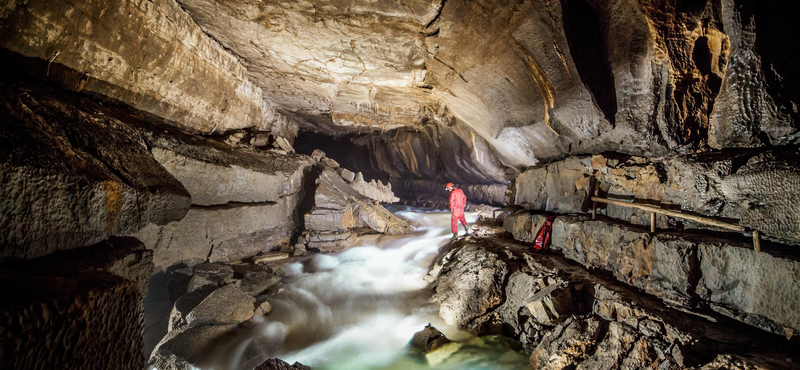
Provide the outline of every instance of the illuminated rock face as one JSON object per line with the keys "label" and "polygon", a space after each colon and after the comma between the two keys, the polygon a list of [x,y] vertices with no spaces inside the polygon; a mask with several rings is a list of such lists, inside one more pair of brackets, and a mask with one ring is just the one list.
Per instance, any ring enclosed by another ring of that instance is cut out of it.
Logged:
{"label": "illuminated rock face", "polygon": [[[797,129],[797,87],[779,83],[797,74],[771,39],[785,33],[779,28],[798,29],[790,17],[782,16],[779,5],[757,6],[753,1],[674,3],[665,1],[531,0],[522,2],[411,0],[401,2],[358,1],[345,4],[332,1],[314,3],[278,2],[267,5],[249,1],[179,0],[197,24],[239,57],[277,110],[300,119],[302,128],[330,134],[371,130],[428,131],[427,138],[466,131],[460,136],[461,145],[487,154],[468,155],[468,151],[429,150],[424,156],[412,155],[414,139],[408,147],[375,147],[377,153],[404,153],[399,159],[379,161],[386,172],[397,172],[404,177],[425,177],[424,171],[431,161],[447,162],[438,169],[460,173],[462,169],[476,172],[481,182],[501,181],[504,166],[519,168],[568,155],[610,150],[648,156],[711,146],[714,148],[747,147],[793,142]],[[436,146],[437,140],[416,139],[420,145]],[[437,126],[438,135],[430,136],[430,127]]]}
{"label": "illuminated rock face", "polygon": [[238,60],[205,34],[173,0],[135,0],[122,3],[98,1],[71,2],[67,1],[29,3],[5,2],[0,13],[0,46],[32,61],[24,62],[29,71],[60,83],[73,90],[96,93],[165,118],[190,131],[206,133],[249,127],[268,129],[275,120],[272,110],[262,99],[261,89],[248,79],[247,72]]}

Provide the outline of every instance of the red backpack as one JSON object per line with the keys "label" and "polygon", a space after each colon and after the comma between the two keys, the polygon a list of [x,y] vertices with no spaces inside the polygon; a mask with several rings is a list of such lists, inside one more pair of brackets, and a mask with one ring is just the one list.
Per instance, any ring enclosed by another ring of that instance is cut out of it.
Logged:
{"label": "red backpack", "polygon": [[549,245],[552,229],[552,223],[556,216],[546,216],[546,220],[544,224],[540,228],[537,233],[534,243],[534,249],[539,250],[545,248]]}

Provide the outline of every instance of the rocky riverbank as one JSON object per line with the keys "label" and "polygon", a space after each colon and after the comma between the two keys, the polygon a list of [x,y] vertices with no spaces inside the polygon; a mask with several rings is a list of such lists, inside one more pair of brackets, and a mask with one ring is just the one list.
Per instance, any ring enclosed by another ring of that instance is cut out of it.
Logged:
{"label": "rocky riverbank", "polygon": [[642,369],[647,368],[670,369],[698,368],[773,369],[797,368],[800,363],[795,350],[797,341],[762,331],[709,310],[671,306],[656,298],[601,272],[590,270],[562,256],[544,252],[535,252],[526,244],[492,236],[480,238],[472,237],[463,238],[445,247],[431,273],[440,315],[447,323],[462,327],[477,335],[502,334],[519,340],[530,357],[531,366],[535,369]]}

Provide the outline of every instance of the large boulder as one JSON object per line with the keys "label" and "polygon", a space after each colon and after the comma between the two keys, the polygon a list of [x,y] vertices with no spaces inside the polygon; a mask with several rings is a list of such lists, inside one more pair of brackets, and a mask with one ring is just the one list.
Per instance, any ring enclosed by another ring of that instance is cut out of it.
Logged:
{"label": "large boulder", "polygon": [[186,325],[221,324],[229,324],[240,323],[249,320],[253,316],[255,305],[255,299],[251,296],[243,292],[235,285],[231,284],[214,290],[209,294],[193,308],[181,316]]}
{"label": "large boulder", "polygon": [[254,203],[275,202],[284,197],[302,192],[303,180],[313,162],[307,157],[296,155],[284,155],[263,151],[257,153],[229,147],[227,145],[194,136],[180,134],[177,130],[172,130],[168,135],[155,131],[149,133],[149,147],[154,157],[168,171],[184,185],[191,195],[193,205],[207,206],[231,203]]}
{"label": "large boulder", "polygon": [[206,261],[213,262],[235,261],[269,251],[289,242],[296,224],[293,218],[298,200],[296,195],[281,198],[274,203],[234,204],[211,207],[192,207],[183,220],[163,226],[149,225],[135,235],[155,252],[154,259],[157,269],[165,269],[180,262],[192,266]]}
{"label": "large boulder", "polygon": [[4,117],[0,134],[0,178],[4,184],[0,189],[0,220],[0,260],[8,258],[34,258],[60,250],[92,245],[114,235],[124,235],[134,233],[149,223],[162,225],[183,218],[190,204],[190,196],[182,185],[173,177],[150,155],[140,134],[128,124],[130,120],[114,118],[106,108],[88,99],[34,84],[0,86],[0,111]]}
{"label": "large boulder", "polygon": [[490,252],[477,245],[468,244],[461,248],[451,256],[438,276],[435,289],[439,305],[439,315],[447,324],[465,327],[477,317],[481,316],[500,305],[504,300],[504,287],[500,284],[508,273],[508,267],[505,261],[495,253]]}
{"label": "large boulder", "polygon": [[352,189],[333,168],[324,168],[317,180],[317,188],[314,198],[314,207],[305,216],[305,227],[309,235],[309,248],[330,248],[336,246],[351,246],[354,241],[353,232],[362,229],[370,229],[377,232],[392,235],[404,234],[411,231],[408,223],[394,215],[379,204]]}

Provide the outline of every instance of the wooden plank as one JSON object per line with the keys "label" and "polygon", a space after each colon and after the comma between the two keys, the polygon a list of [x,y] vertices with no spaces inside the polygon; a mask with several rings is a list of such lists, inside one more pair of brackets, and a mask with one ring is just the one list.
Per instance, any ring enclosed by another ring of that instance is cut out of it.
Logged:
{"label": "wooden plank", "polygon": [[658,215],[654,212],[653,211],[650,215],[650,219],[651,233],[655,233],[656,231],[656,215]]}
{"label": "wooden plank", "polygon": [[746,231],[745,227],[700,216],[692,215],[670,210],[663,209],[652,205],[633,203],[597,197],[592,197],[591,201],[616,205],[625,207],[634,208],[655,213],[662,214],[673,217],[681,218],[712,226],[745,233]]}
{"label": "wooden plank", "polygon": [[760,232],[757,230],[753,230],[752,234],[754,249],[757,252],[761,252],[760,236]]}

